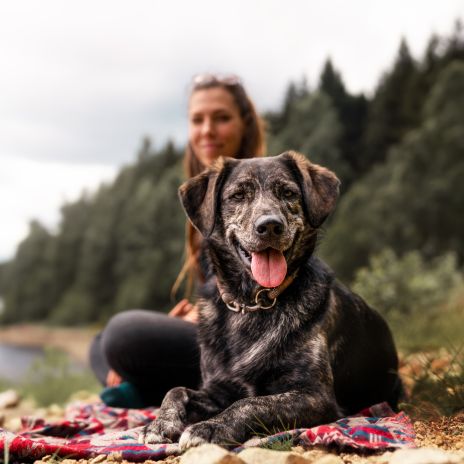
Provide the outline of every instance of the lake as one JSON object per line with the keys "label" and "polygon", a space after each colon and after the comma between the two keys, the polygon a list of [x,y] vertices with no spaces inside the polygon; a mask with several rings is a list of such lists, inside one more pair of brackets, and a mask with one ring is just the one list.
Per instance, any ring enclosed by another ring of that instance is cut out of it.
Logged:
{"label": "lake", "polygon": [[0,379],[4,379],[12,381],[20,380],[26,373],[33,362],[38,358],[43,357],[44,353],[42,349],[38,348],[24,347],[20,347],[0,344]]}

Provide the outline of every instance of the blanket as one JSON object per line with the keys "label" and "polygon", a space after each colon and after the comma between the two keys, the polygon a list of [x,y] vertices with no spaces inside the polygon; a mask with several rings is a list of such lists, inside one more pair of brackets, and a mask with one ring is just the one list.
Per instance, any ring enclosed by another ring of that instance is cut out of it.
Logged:
{"label": "blanket", "polygon": [[[22,418],[22,429],[18,434],[0,429],[0,460],[4,455],[6,448],[11,460],[32,460],[51,455],[75,459],[87,459],[102,455],[110,455],[130,461],[159,460],[180,452],[177,444],[144,445],[138,443],[138,439],[145,425],[156,418],[157,409],[130,409],[112,408],[100,403],[91,404],[73,403],[67,407],[65,420],[49,423],[42,419]],[[244,448],[254,446],[268,447],[276,441],[291,441],[293,446],[299,445],[308,448],[314,445],[336,446],[364,451],[414,447],[414,432],[410,419],[402,412],[395,414],[385,402],[362,411],[359,415],[348,417],[335,422],[306,429],[297,429],[270,435],[253,438],[234,450],[239,451]]]}

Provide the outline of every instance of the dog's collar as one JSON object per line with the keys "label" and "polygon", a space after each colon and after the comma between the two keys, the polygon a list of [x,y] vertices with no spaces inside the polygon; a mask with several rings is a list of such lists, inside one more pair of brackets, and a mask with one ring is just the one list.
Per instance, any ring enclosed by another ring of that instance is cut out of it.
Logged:
{"label": "dog's collar", "polygon": [[254,312],[254,311],[270,309],[276,304],[277,298],[293,281],[298,273],[298,268],[294,273],[286,277],[284,281],[277,287],[271,288],[262,287],[255,293],[254,304],[248,305],[250,304],[241,303],[235,300],[233,296],[225,290],[223,285],[218,280],[217,284],[221,298],[229,310],[236,312],[242,312],[243,315],[246,312]]}

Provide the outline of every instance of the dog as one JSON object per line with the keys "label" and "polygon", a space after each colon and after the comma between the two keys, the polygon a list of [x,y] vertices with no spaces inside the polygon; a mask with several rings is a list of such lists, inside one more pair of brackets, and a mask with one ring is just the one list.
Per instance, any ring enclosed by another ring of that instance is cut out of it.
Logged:
{"label": "dog", "polygon": [[308,427],[333,421],[385,400],[395,409],[401,392],[401,382],[397,374],[398,360],[392,336],[386,322],[358,296],[351,292],[334,278],[332,271],[314,255],[318,229],[335,207],[340,183],[335,174],[325,168],[309,162],[302,154],[286,152],[275,157],[238,160],[226,158],[182,185],[179,190],[181,201],[188,218],[202,235],[212,274],[201,291],[199,329],[202,381],[199,391],[177,386],[166,394],[157,419],[145,428],[142,439],[146,444],[178,442],[182,450],[205,443],[215,443],[226,447],[243,442],[256,432],[299,427]]}

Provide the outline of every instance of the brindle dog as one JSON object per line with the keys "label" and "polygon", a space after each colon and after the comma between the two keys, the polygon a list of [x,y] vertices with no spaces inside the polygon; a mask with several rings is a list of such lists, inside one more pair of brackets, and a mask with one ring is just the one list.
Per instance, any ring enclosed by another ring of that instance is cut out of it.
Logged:
{"label": "brindle dog", "polygon": [[339,181],[331,171],[311,163],[297,153],[287,152],[277,157],[240,160],[226,159],[181,186],[180,197],[189,219],[202,234],[214,275],[204,286],[200,303],[199,339],[201,350],[202,385],[198,391],[178,386],[167,393],[157,419],[145,428],[143,439],[147,443],[163,443],[179,440],[181,449],[209,442],[227,446],[241,442],[260,429],[277,430],[287,427],[307,427],[329,422],[373,404],[387,400],[395,408],[402,387],[397,374],[397,356],[391,334],[384,320],[360,298],[335,280],[327,266],[313,256],[318,228],[333,209],[338,195]]}

